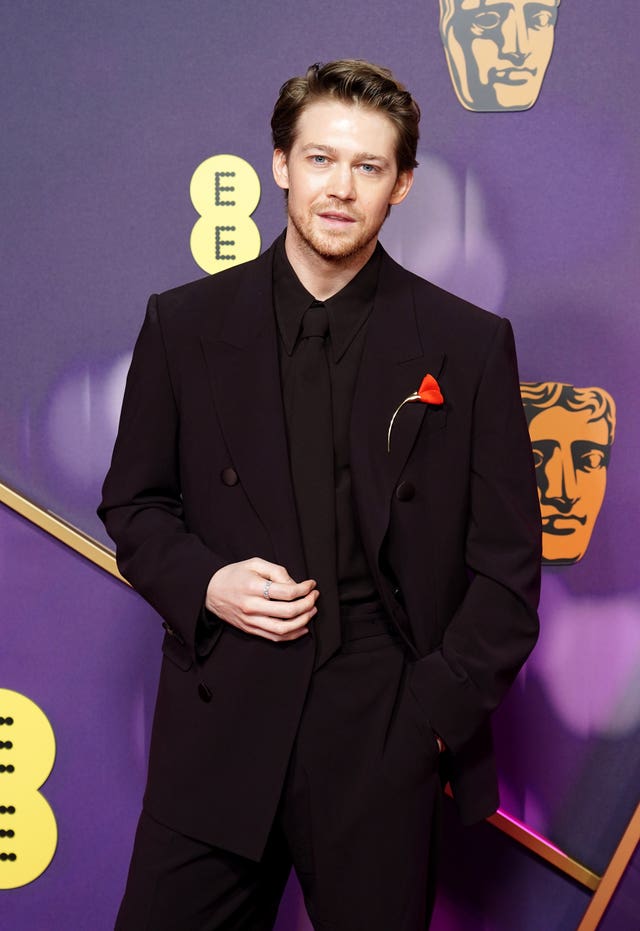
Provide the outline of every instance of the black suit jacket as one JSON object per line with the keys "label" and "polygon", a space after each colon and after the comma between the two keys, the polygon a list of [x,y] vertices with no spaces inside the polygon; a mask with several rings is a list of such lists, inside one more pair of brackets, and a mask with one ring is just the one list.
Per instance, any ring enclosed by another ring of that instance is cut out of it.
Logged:
{"label": "black suit jacket", "polygon": [[[313,636],[282,644],[247,635],[222,622],[205,648],[195,640],[208,580],[222,565],[256,556],[284,565],[295,580],[306,577],[289,468],[280,384],[271,279],[272,248],[254,261],[151,298],[129,372],[118,437],[99,512],[116,544],[120,571],[165,619],[164,656],[155,715],[145,805],[151,814],[175,829],[257,860],[261,855],[275,811],[312,670],[314,654]],[[426,721],[448,746],[448,774],[464,821],[478,820],[495,809],[498,800],[488,721],[536,640],[540,555],[540,519],[529,439],[520,399],[511,325],[405,271],[384,253],[353,403],[351,433],[352,480],[364,547],[379,591],[412,656],[410,684]],[[397,416],[387,453],[387,427],[397,406],[417,389],[427,371],[439,379],[444,405],[407,404]]]}

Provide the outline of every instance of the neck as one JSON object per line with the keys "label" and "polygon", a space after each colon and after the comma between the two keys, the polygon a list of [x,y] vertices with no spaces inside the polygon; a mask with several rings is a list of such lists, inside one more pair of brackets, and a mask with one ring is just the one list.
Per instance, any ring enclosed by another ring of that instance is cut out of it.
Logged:
{"label": "neck", "polygon": [[365,265],[375,250],[377,243],[377,236],[354,254],[343,257],[324,257],[311,248],[299,235],[289,222],[285,242],[285,250],[289,261],[301,283],[317,300],[324,301],[337,293],[351,281]]}

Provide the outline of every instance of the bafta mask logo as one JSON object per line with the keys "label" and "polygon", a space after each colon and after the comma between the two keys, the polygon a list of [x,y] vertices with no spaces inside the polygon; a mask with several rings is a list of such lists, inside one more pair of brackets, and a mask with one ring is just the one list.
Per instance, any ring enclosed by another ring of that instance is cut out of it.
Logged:
{"label": "bafta mask logo", "polygon": [[459,101],[466,108],[473,111],[496,111],[527,110],[536,102],[553,49],[555,27],[560,0],[444,0],[440,0],[440,31],[452,82]]}
{"label": "bafta mask logo", "polygon": [[585,555],[604,497],[611,445],[614,439],[616,420],[615,402],[607,391],[598,387],[580,388],[555,382],[521,383],[520,389],[533,449],[542,521],[543,564],[574,564]]}

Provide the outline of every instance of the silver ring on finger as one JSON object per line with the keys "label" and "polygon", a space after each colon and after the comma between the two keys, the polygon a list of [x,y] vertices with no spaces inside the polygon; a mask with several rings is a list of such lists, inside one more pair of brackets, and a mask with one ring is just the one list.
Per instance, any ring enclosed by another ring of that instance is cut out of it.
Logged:
{"label": "silver ring on finger", "polygon": [[270,588],[272,584],[272,580],[266,580],[265,583],[263,591],[263,596],[268,600],[270,600]]}

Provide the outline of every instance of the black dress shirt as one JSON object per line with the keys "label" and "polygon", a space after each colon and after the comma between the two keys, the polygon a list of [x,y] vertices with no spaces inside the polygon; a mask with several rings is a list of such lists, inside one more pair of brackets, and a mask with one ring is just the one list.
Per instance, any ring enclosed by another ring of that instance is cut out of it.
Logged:
{"label": "black dress shirt", "polygon": [[[369,261],[343,289],[324,302],[329,320],[329,349],[328,358],[331,389],[333,422],[336,535],[336,573],[342,619],[352,617],[385,617],[385,611],[372,578],[361,540],[352,496],[349,445],[349,431],[352,401],[369,318],[374,304],[381,254],[378,246]],[[273,267],[273,290],[275,311],[279,333],[279,360],[285,419],[288,428],[292,407],[291,361],[296,350],[303,315],[316,298],[301,285],[286,255],[283,234],[277,244]]]}

